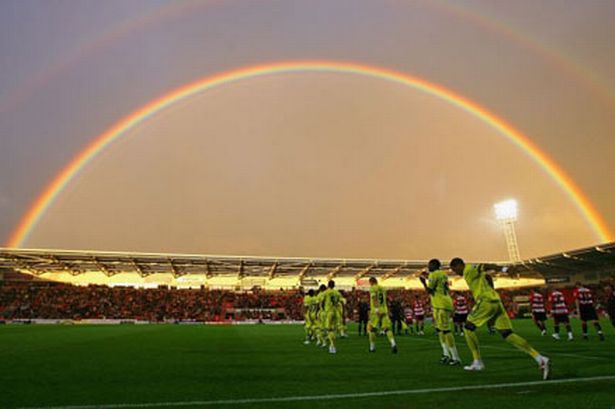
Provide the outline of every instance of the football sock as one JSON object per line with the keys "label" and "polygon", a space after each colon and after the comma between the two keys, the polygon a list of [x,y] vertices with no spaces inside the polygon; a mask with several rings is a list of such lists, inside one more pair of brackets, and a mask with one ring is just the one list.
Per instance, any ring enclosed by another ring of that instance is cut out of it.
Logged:
{"label": "football sock", "polygon": [[330,331],[328,335],[328,337],[331,347],[332,345],[335,349],[335,342],[336,336],[335,331]]}
{"label": "football sock", "polygon": [[481,359],[479,347],[479,343],[478,338],[475,332],[476,331],[466,330],[465,332],[465,336],[466,342],[472,354],[474,361],[480,361]]}
{"label": "football sock", "polygon": [[438,332],[438,335],[441,346],[443,351],[443,355],[449,357],[450,357],[450,353],[448,349],[448,347],[445,340],[444,335],[442,332]]}
{"label": "football sock", "polygon": [[456,360],[460,360],[458,352],[455,344],[455,340],[453,334],[449,332],[449,333],[445,334],[445,341],[452,359]]}
{"label": "football sock", "polygon": [[393,334],[391,330],[387,330],[386,334],[389,341],[392,347],[394,347],[396,344]]}

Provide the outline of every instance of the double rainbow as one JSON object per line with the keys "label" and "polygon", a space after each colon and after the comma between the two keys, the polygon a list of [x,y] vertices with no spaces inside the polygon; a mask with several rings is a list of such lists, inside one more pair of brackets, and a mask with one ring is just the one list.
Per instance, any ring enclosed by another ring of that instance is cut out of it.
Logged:
{"label": "double rainbow", "polygon": [[419,90],[449,103],[476,117],[496,130],[501,135],[516,145],[534,160],[548,174],[573,202],[578,210],[602,241],[610,241],[611,235],[608,226],[589,199],[566,172],[531,140],[503,120],[476,103],[442,86],[411,75],[379,67],[347,62],[327,61],[293,61],[251,66],[225,72],[198,80],[176,89],[152,101],[128,115],[96,138],[67,164],[44,189],[20,221],[7,243],[8,247],[22,247],[35,227],[58,196],[83,168],[107,147],[136,126],[176,103],[216,87],[256,77],[287,73],[319,72],[351,74],[380,79]]}

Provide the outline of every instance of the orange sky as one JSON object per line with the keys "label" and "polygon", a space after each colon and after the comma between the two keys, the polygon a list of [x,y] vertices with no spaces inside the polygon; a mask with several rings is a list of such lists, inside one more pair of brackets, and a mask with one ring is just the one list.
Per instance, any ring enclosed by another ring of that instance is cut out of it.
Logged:
{"label": "orange sky", "polygon": [[[55,236],[56,245],[69,248],[86,241],[90,248],[136,249],[247,254],[424,258],[434,252],[449,257],[459,252],[475,258],[502,255],[502,238],[491,212],[493,202],[512,196],[521,201],[520,241],[538,253],[551,250],[545,237],[552,235],[569,248],[593,240],[593,234],[564,195],[533,161],[485,124],[443,101],[397,85],[351,76],[311,73],[254,79],[213,90],[154,119],[104,153],[66,192],[31,238],[33,243]],[[57,235],[68,224],[80,227]]]}
{"label": "orange sky", "polygon": [[[98,157],[59,198],[25,244],[32,247],[300,256],[427,258],[431,256],[506,259],[503,236],[493,220],[492,203],[514,196],[521,203],[518,230],[522,256],[528,257],[597,243],[595,235],[564,195],[536,164],[485,124],[440,100],[390,83],[351,75],[289,74],[249,80],[218,88],[181,104],[139,127]],[[358,61],[398,69],[442,84],[478,102],[532,137],[572,175],[613,227],[615,223],[612,183],[615,121],[608,97],[614,88],[613,28],[607,16],[612,6],[603,2],[572,3],[565,11],[557,2],[501,4],[475,1],[460,3],[465,10],[506,25],[584,70],[581,78],[505,36],[421,4],[358,2],[263,2],[261,7],[228,0],[130,32],[118,41],[86,55],[17,105],[0,112],[0,194],[0,230],[7,238],[29,203],[58,170],[91,139],[126,113],[175,87],[206,75],[259,62],[312,58]],[[13,92],[54,61],[54,55],[69,55],[76,45],[69,32],[80,32],[87,39],[153,9],[156,3],[142,2],[70,7],[59,1],[53,10],[34,10],[3,3],[0,50],[6,58],[0,79],[0,88]],[[600,94],[587,84],[600,79]]]}

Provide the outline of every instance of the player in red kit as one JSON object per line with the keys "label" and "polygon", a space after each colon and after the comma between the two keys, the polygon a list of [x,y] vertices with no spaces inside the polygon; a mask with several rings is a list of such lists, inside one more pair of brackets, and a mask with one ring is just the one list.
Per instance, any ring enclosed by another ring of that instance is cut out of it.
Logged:
{"label": "player in red kit", "polygon": [[549,301],[551,305],[551,313],[553,317],[554,321],[554,328],[553,339],[560,340],[559,331],[560,324],[565,324],[568,335],[568,340],[571,341],[573,340],[573,336],[571,327],[569,319],[569,313],[567,304],[563,293],[556,289],[551,292],[549,296]]}
{"label": "player in red kit", "polygon": [[592,321],[601,341],[604,341],[604,336],[594,305],[593,297],[591,291],[579,282],[577,282],[576,287],[573,291],[573,293],[581,321],[582,321],[582,329],[583,337],[586,341],[588,338],[588,329],[587,322]]}
{"label": "player in red kit", "polygon": [[531,307],[532,317],[534,322],[541,332],[541,336],[545,336],[547,333],[545,322],[547,320],[545,304],[544,296],[537,290],[532,290],[529,296],[530,305]]}
{"label": "player in red kit", "polygon": [[413,309],[415,324],[415,330],[417,335],[424,335],[424,325],[425,311],[423,303],[418,294],[415,296],[415,300],[413,304]]}
{"label": "player in red kit", "polygon": [[404,310],[405,323],[406,325],[405,331],[406,335],[415,333],[414,332],[413,323],[413,319],[414,315],[413,310],[411,307],[406,307]]}
{"label": "player in red kit", "polygon": [[467,301],[465,297],[461,293],[457,293],[453,298],[454,304],[454,314],[453,319],[455,330],[455,335],[459,335],[464,336],[463,327],[467,319],[468,313],[469,313]]}

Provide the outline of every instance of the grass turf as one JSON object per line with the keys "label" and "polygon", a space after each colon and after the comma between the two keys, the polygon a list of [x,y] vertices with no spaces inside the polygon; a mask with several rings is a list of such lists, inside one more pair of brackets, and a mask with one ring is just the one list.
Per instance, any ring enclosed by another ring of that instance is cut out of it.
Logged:
{"label": "grass turf", "polygon": [[[333,356],[313,345],[303,345],[303,328],[297,325],[230,326],[147,325],[141,326],[0,326],[0,408],[54,406],[203,401],[372,392],[537,381],[541,378],[534,361],[494,335],[488,335],[482,328],[479,333],[486,370],[481,373],[465,373],[461,368],[443,367],[438,363],[442,350],[429,327],[426,336],[398,336],[399,355],[391,354],[385,337],[379,337],[377,354],[367,354],[367,337],[358,337],[352,325],[350,338],[338,340],[338,354]],[[296,408],[354,407],[361,408],[424,408],[443,407],[466,408],[615,408],[615,379],[601,381],[477,390],[323,400],[235,404],[224,407],[269,408],[291,407]],[[608,340],[600,343],[590,327],[590,341],[580,339],[580,324],[574,323],[576,338],[573,342],[557,341],[542,336],[529,320],[514,322],[517,331],[539,350],[553,359],[553,379],[615,375],[615,333],[609,322],[602,322]],[[458,346],[465,363],[471,359],[463,338],[457,337]]]}

